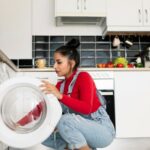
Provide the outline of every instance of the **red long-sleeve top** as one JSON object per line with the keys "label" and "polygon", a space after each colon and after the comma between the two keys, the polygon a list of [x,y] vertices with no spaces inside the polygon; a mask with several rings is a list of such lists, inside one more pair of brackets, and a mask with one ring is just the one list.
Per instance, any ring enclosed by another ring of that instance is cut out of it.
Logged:
{"label": "red long-sleeve top", "polygon": [[[62,99],[60,99],[60,102],[64,104],[70,108],[71,109],[75,111],[86,115],[96,111],[100,105],[101,105],[96,93],[96,87],[94,82],[90,75],[86,72],[80,72],[77,78],[75,83],[71,94],[67,96],[68,90],[69,85],[72,80],[74,75],[75,75],[76,71],[72,73],[72,75],[68,78],[66,78],[63,95]],[[61,81],[57,83],[56,87],[59,89],[60,89],[60,86],[63,81]]]}

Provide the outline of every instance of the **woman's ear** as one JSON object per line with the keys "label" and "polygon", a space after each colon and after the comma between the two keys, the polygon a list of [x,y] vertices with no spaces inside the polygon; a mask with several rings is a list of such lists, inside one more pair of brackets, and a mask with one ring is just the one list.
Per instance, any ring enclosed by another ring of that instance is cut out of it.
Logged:
{"label": "woman's ear", "polygon": [[70,60],[71,68],[73,70],[75,65],[75,61],[74,60]]}

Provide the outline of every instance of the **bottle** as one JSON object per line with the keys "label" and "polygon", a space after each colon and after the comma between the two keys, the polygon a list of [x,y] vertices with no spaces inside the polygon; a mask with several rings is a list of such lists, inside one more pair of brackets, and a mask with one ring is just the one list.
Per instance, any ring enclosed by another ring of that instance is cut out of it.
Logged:
{"label": "bottle", "polygon": [[145,66],[142,64],[142,62],[141,57],[137,57],[136,62],[136,67],[141,68]]}

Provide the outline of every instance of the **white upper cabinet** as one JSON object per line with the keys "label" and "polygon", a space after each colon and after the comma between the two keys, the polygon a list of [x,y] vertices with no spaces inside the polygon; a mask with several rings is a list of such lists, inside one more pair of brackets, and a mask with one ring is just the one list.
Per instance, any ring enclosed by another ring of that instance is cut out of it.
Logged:
{"label": "white upper cabinet", "polygon": [[81,6],[81,0],[55,0],[55,14],[56,16],[60,14],[61,12],[61,15],[67,16],[65,15],[69,16],[67,15],[71,16],[70,15],[72,16],[74,12],[74,14],[79,14],[81,10],[80,8]]}
{"label": "white upper cabinet", "polygon": [[142,15],[141,9],[142,5],[141,0],[108,0],[107,7],[107,25],[110,26],[108,25],[115,26],[113,25],[124,26],[137,26],[142,25],[141,15]]}
{"label": "white upper cabinet", "polygon": [[[78,19],[77,18],[81,20],[84,17],[81,17],[76,16],[76,18],[71,16],[72,17],[67,16],[68,15],[72,14],[67,12],[72,12],[74,7],[76,8],[77,7],[75,4],[76,0],[65,0],[69,3],[64,3],[64,0],[37,0],[32,0],[32,34],[35,35],[62,35],[62,36],[66,35],[70,36],[75,35],[92,35],[90,36],[100,35],[102,34],[102,30],[99,25],[93,25],[81,24],[75,25],[73,24],[63,25],[64,23],[60,21],[60,25],[58,28],[57,19],[57,18],[61,18],[65,17],[65,13],[67,17],[68,17],[68,21],[70,21],[69,19],[72,18]],[[96,21],[99,23],[96,19],[92,18],[94,20],[92,21]],[[55,8],[55,6],[57,8],[57,12]],[[67,7],[65,10],[64,7]],[[107,18],[105,17],[104,17],[105,19]],[[97,18],[99,17],[94,17]],[[55,13],[56,11],[56,15]]]}
{"label": "white upper cabinet", "polygon": [[132,28],[131,30],[143,30],[144,28],[143,29],[141,28],[136,29],[136,27],[139,27],[150,26],[150,0],[108,0],[107,3],[107,26],[122,26],[135,27],[134,29]]}
{"label": "white upper cabinet", "polygon": [[106,0],[55,0],[55,16],[96,16],[94,17],[99,16],[106,16]]}
{"label": "white upper cabinet", "polygon": [[32,43],[31,24],[31,0],[0,0],[0,48],[9,58],[14,59],[28,58],[32,58]]}
{"label": "white upper cabinet", "polygon": [[150,0],[143,0],[143,22],[145,26],[150,26]]}

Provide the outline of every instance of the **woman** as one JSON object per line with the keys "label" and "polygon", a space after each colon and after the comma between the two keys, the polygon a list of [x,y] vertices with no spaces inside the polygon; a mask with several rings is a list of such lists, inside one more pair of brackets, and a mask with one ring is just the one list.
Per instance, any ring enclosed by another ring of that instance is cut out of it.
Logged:
{"label": "woman", "polygon": [[[47,145],[49,143],[53,143],[48,145],[54,147],[57,149],[61,149],[58,145],[62,145],[59,143],[67,143],[69,149],[89,150],[93,148],[105,147],[111,143],[114,137],[115,133],[113,125],[110,119],[101,103],[97,94],[96,89],[94,82],[91,77],[87,72],[79,72],[77,68],[78,68],[80,61],[80,57],[76,48],[80,45],[79,40],[73,39],[65,45],[60,47],[55,51],[54,56],[55,63],[54,64],[54,68],[56,72],[59,77],[63,76],[66,78],[62,81],[58,82],[56,86],[52,84],[47,81],[43,81],[43,84],[41,85],[42,91],[47,94],[51,93],[57,97],[61,104],[63,109],[63,114],[57,126],[57,130],[60,135],[58,140],[56,136],[56,143],[52,142],[53,138],[52,136],[46,141],[43,144]],[[56,147],[57,144],[57,148]]]}

